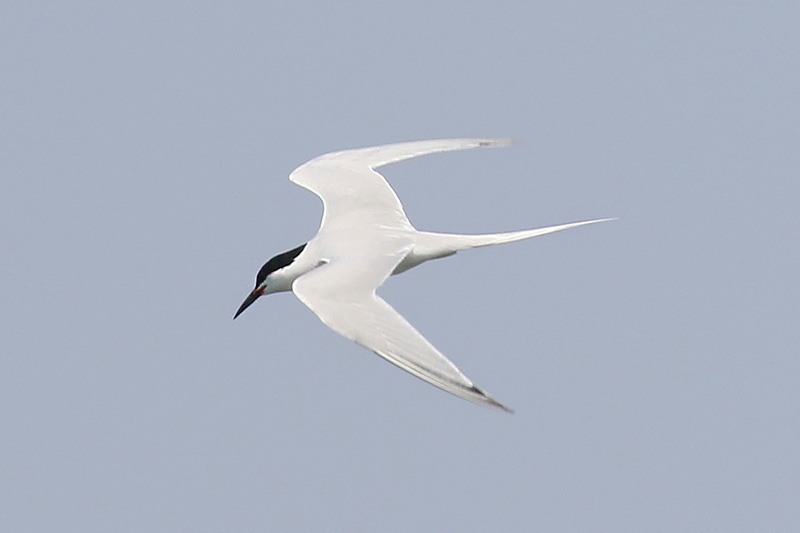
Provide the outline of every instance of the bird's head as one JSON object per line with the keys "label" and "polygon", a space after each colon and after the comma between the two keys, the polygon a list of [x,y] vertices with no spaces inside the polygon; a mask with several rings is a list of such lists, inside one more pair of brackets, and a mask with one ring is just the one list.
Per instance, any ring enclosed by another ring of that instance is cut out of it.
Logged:
{"label": "bird's head", "polygon": [[285,268],[292,264],[296,257],[301,253],[306,244],[303,245],[278,255],[272,258],[261,267],[256,277],[255,287],[238,309],[233,318],[237,318],[242,312],[263,295],[291,289],[284,286],[282,274]]}

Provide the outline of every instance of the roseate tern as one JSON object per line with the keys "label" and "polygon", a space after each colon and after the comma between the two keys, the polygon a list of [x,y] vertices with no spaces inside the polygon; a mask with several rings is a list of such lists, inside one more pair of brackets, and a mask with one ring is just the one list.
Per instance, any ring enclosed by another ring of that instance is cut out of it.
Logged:
{"label": "roseate tern", "polygon": [[255,287],[236,312],[234,319],[262,295],[290,290],[331,329],[414,375],[448,392],[474,402],[509,411],[506,407],[480,389],[428,341],[402,316],[375,292],[390,275],[400,273],[429,260],[449,256],[466,249],[521,240],[612,219],[599,219],[506,233],[474,235],[445,234],[419,231],[411,225],[396,194],[376,168],[426,154],[483,147],[507,146],[512,141],[504,139],[444,139],[392,144],[323,154],[305,163],[291,173],[288,179],[321,197],[324,209],[321,225],[316,236],[307,243],[271,258],[257,273]]}

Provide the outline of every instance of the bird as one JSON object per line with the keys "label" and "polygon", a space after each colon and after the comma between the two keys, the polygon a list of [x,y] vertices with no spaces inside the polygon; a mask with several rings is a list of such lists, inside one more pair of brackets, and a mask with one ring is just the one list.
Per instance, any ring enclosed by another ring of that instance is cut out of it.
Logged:
{"label": "bird", "polygon": [[429,154],[486,147],[499,147],[514,144],[510,139],[456,138],[405,142],[332,152],[313,158],[290,173],[289,180],[322,198],[323,214],[318,233],[308,242],[271,258],[258,271],[254,288],[235,313],[234,320],[262,296],[289,290],[329,328],[430,384],[469,401],[508,412],[514,412],[478,387],[375,291],[392,275],[402,273],[427,261],[451,256],[462,250],[521,240],[613,219],[605,218],[505,233],[470,235],[418,231],[410,222],[397,195],[386,180],[376,169],[389,164]]}

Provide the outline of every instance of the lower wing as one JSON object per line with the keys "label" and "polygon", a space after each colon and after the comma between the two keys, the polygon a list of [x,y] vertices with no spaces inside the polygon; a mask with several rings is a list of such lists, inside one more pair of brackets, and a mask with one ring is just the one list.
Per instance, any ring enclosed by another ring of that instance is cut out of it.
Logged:
{"label": "lower wing", "polygon": [[[375,293],[375,285],[363,281],[370,278],[370,272],[363,272],[375,268],[373,263],[368,265],[350,260],[341,260],[324,265],[297,279],[293,286],[294,294],[330,328],[345,337],[372,351],[410,373],[448,392],[473,402],[508,411],[509,409],[477,387],[450,361],[428,341],[399,313]],[[387,276],[401,259],[400,255],[380,267]]]}

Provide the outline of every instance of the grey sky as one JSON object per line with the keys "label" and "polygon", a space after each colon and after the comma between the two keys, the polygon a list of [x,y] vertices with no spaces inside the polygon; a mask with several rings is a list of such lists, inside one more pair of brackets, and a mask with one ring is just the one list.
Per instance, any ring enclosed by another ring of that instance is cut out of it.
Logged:
{"label": "grey sky", "polygon": [[[800,10],[794,2],[661,2],[397,3],[3,2],[0,14],[0,516],[7,531],[798,531],[800,510],[800,248],[800,149]],[[470,377],[517,412],[511,416],[467,403],[421,382],[331,332],[289,294],[269,296],[231,322],[263,261],[314,236],[321,212],[320,200],[286,180],[293,167],[325,151],[397,141],[457,136],[503,136],[523,141],[515,147],[428,156],[384,169],[419,229],[466,232],[505,231],[608,216],[621,220],[436,261],[390,280],[381,293]]]}

